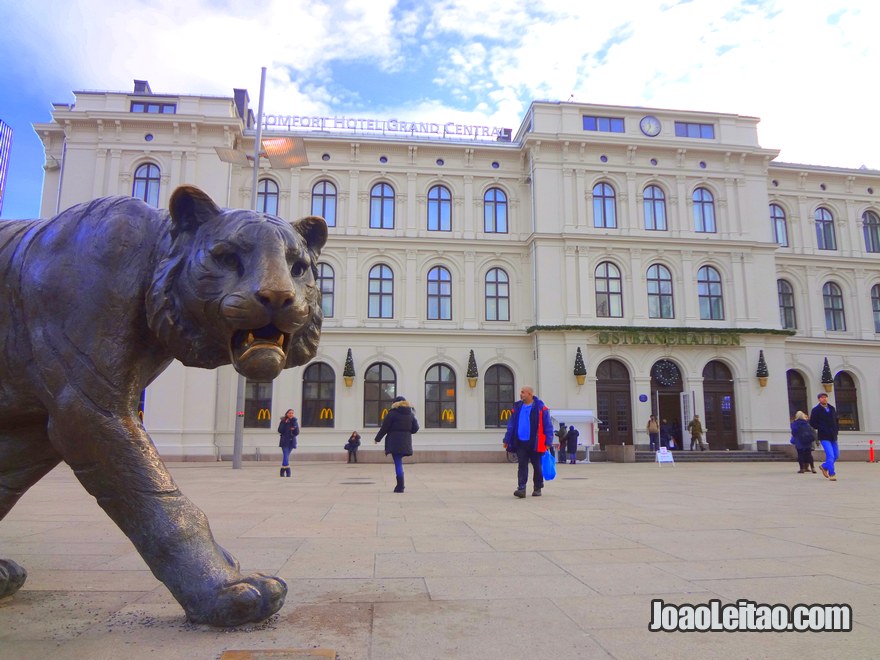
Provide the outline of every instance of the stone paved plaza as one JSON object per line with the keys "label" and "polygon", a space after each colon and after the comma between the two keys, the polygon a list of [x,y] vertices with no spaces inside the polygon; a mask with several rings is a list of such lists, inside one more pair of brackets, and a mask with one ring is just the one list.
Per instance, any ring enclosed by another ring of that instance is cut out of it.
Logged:
{"label": "stone paved plaza", "polygon": [[[279,574],[291,588],[284,608],[264,624],[228,630],[189,625],[164,586],[155,579],[123,535],[78,484],[67,467],[61,465],[27,494],[0,525],[0,556],[15,559],[30,571],[21,592],[0,602],[0,658],[216,659],[228,650],[275,651],[249,657],[310,657],[281,650],[319,648],[334,650],[340,660],[606,658],[876,658],[880,650],[880,465],[852,462],[839,464],[839,482],[796,473],[796,463],[563,465],[541,498],[514,499],[514,464],[414,464],[406,466],[406,493],[393,495],[393,465],[385,464],[294,463],[292,479],[280,479],[276,465],[251,462],[234,471],[229,463],[181,463],[169,465],[180,488],[208,514],[215,537],[240,560],[243,570]],[[661,633],[648,631],[653,597],[675,604],[745,599],[765,604],[850,604],[853,611],[853,630],[841,633]]]}

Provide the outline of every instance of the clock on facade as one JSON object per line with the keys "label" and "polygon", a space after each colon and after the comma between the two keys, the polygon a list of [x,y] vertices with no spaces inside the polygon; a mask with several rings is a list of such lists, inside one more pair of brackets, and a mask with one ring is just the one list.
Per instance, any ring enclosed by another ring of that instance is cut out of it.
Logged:
{"label": "clock on facade", "polygon": [[639,125],[642,132],[648,136],[653,137],[659,134],[661,129],[661,124],[658,118],[648,114],[641,119]]}

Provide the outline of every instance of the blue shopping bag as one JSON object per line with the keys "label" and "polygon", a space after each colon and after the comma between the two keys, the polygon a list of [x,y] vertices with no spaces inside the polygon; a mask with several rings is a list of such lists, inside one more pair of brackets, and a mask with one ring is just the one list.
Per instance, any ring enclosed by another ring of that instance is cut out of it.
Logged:
{"label": "blue shopping bag", "polygon": [[556,476],[557,471],[556,468],[556,459],[550,451],[545,451],[542,458],[542,470],[544,481],[552,481]]}

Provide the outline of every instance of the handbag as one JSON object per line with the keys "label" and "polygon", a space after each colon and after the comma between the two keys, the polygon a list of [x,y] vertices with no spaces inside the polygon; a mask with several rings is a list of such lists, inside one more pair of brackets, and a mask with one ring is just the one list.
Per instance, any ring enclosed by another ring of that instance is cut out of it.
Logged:
{"label": "handbag", "polygon": [[545,481],[552,481],[556,476],[557,471],[556,468],[556,460],[552,453],[548,451],[545,451],[542,457],[542,473]]}

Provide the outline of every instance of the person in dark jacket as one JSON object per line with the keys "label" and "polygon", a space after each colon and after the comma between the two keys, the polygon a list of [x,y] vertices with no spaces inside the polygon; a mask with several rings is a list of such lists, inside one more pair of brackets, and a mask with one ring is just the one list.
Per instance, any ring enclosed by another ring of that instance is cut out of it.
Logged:
{"label": "person in dark jacket", "polygon": [[[548,449],[554,457],[559,463],[559,458],[563,458],[566,451],[565,437],[568,431],[564,422],[560,422],[559,429],[554,432],[554,434],[557,439],[556,443],[550,443]],[[560,457],[555,455],[553,448],[555,444],[558,444]]]}
{"label": "person in dark jacket", "polygon": [[821,464],[819,469],[826,478],[832,481],[836,481],[835,463],[839,456],[838,437],[839,424],[836,409],[828,403],[828,393],[822,392],[817,397],[819,402],[811,411],[809,423],[816,431],[825,453],[826,461]]}
{"label": "person in dark jacket", "polygon": [[291,469],[289,466],[289,460],[292,449],[295,449],[297,445],[297,437],[300,431],[298,420],[294,415],[294,411],[289,408],[278,426],[278,432],[280,436],[279,446],[281,447],[283,459],[279,477],[291,477]]}
{"label": "person in dark jacket", "polygon": [[672,434],[671,427],[666,419],[663,419],[660,425],[659,430],[660,447],[672,448],[670,441],[672,438]]}
{"label": "person in dark jacket", "polygon": [[402,461],[403,457],[412,455],[412,435],[419,431],[419,425],[411,406],[403,396],[398,396],[393,399],[391,408],[383,420],[380,429],[375,438],[377,444],[385,437],[385,455],[391,454],[395,467],[397,485],[392,492],[399,493],[404,493],[404,473]]}
{"label": "person in dark jacket", "polygon": [[514,497],[525,498],[528,479],[528,469],[530,462],[533,469],[533,496],[541,496],[544,483],[541,463],[542,457],[553,438],[553,430],[549,410],[541,400],[535,397],[533,388],[524,385],[520,393],[520,401],[516,402],[509,420],[503,443],[507,451],[515,452],[518,460],[518,486],[514,493]]}
{"label": "person in dark jacket", "polygon": [[817,472],[813,466],[812,448],[814,439],[814,433],[808,422],[807,415],[801,411],[796,411],[795,420],[790,424],[792,437],[791,442],[795,445],[800,469],[797,473]]}
{"label": "person in dark jacket", "polygon": [[566,437],[567,452],[570,464],[576,464],[577,446],[578,446],[579,432],[573,425],[570,425]]}
{"label": "person in dark jacket", "polygon": [[348,463],[357,463],[357,451],[361,443],[361,436],[354,430],[344,447],[348,452]]}

